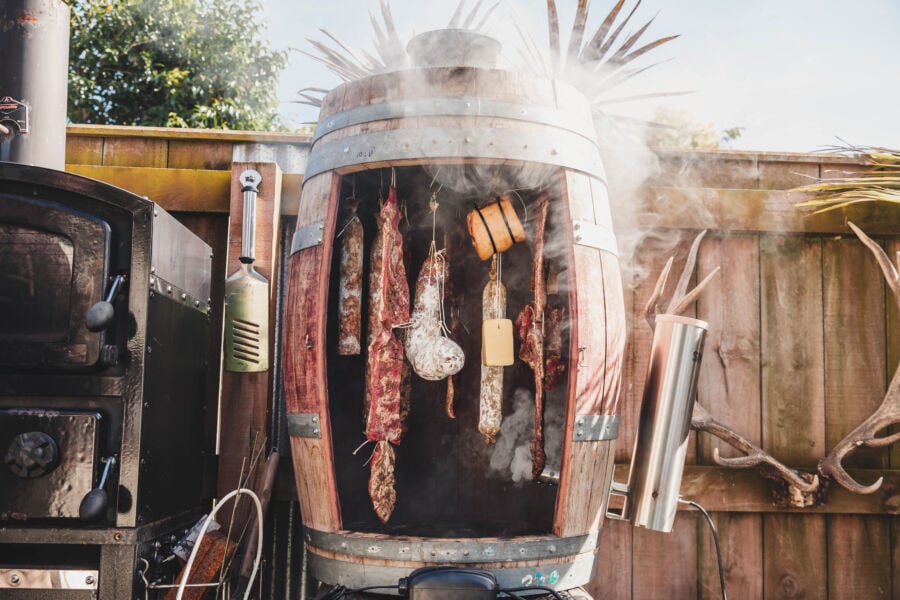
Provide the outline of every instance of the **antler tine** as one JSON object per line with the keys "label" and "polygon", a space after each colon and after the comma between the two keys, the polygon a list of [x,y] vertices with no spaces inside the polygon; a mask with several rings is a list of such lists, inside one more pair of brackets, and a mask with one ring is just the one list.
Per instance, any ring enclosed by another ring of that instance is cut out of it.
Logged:
{"label": "antler tine", "polygon": [[728,427],[717,421],[711,415],[699,402],[695,402],[693,416],[691,425],[693,429],[706,432],[724,441],[735,448],[746,454],[742,457],[726,458],[720,456],[718,448],[714,449],[713,461],[721,466],[740,468],[766,467],[771,470],[764,474],[770,478],[783,480],[790,488],[794,488],[805,494],[813,494],[819,489],[819,481],[816,475],[795,470],[786,466],[759,447]]}
{"label": "antler tine", "polygon": [[850,491],[859,494],[869,494],[878,490],[883,482],[883,477],[868,486],[859,483],[848,474],[842,464],[842,460],[853,451],[860,447],[875,448],[888,446],[900,440],[900,432],[882,437],[875,437],[878,432],[891,425],[900,423],[900,367],[893,378],[884,400],[877,410],[853,430],[820,461],[818,469],[821,475],[834,480]]}
{"label": "antler tine", "polygon": [[[850,453],[860,447],[878,448],[888,446],[900,440],[900,432],[882,437],[876,437],[878,432],[891,425],[900,423],[900,367],[898,367],[889,386],[881,405],[864,421],[839,442],[819,464],[819,473],[824,477],[832,479],[850,491],[859,494],[870,494],[881,488],[883,477],[869,485],[862,485],[851,477],[843,467],[842,460]],[[871,251],[879,265],[900,307],[900,269],[894,266],[885,251],[852,222],[848,224],[864,245]]]}
{"label": "antler tine", "polygon": [[644,309],[644,316],[651,329],[655,329],[655,317],[662,312],[659,303],[661,297],[674,261],[674,257],[669,257],[661,272],[653,291]]}
{"label": "antler tine", "polygon": [[703,230],[694,238],[683,270],[674,290],[673,295],[666,312],[676,314],[671,308],[676,305],[685,295],[690,278],[695,268],[699,251],[699,247],[708,230]]}
{"label": "antler tine", "polygon": [[872,252],[876,260],[881,268],[888,285],[894,294],[899,306],[900,306],[900,252],[897,253],[897,257],[898,267],[894,266],[884,249],[868,236],[858,227],[853,222],[848,222],[849,226],[859,238],[862,243]]}
{"label": "antler tine", "polygon": [[687,285],[696,266],[700,244],[708,230],[703,230],[694,239],[683,269],[671,298],[666,309],[662,309],[660,305],[661,297],[669,276],[674,257],[669,258],[658,279],[654,289],[644,309],[644,316],[651,328],[655,329],[655,319],[658,314],[663,313],[677,315],[684,311],[699,298],[700,294],[720,271],[718,266],[711,272],[690,292],[686,292]]}

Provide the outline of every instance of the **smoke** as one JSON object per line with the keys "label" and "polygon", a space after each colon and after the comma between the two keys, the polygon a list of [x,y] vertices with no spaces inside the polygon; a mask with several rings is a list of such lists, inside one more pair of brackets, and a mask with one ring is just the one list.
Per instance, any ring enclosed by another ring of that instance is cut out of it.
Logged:
{"label": "smoke", "polygon": [[[497,442],[489,448],[490,456],[489,465],[491,472],[498,477],[520,483],[532,481],[532,459],[530,449],[530,442],[534,435],[534,394],[528,389],[520,388],[513,393],[513,413],[504,416]],[[544,431],[544,449],[547,457],[546,468],[556,471],[560,470],[565,418],[562,402],[553,401],[550,394],[545,394]]]}

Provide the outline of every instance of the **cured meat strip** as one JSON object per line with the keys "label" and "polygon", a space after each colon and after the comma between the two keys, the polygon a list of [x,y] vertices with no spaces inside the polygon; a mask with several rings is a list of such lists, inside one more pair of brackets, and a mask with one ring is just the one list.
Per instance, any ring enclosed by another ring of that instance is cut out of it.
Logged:
{"label": "cured meat strip", "polygon": [[549,194],[543,191],[536,200],[537,208],[533,249],[533,270],[532,285],[534,293],[534,300],[525,306],[516,319],[516,327],[521,341],[519,358],[532,368],[535,378],[535,437],[531,440],[530,447],[532,458],[532,476],[535,480],[542,472],[546,462],[546,457],[543,446],[543,405],[544,351],[543,316],[546,303],[546,292],[544,279],[543,258],[546,222],[549,205]]}
{"label": "cured meat strip", "polygon": [[384,523],[388,520],[394,508],[396,496],[393,477],[394,453],[389,443],[399,443],[403,433],[401,417],[401,390],[404,360],[402,344],[393,331],[394,327],[409,321],[409,291],[403,260],[403,239],[399,229],[400,216],[397,204],[396,189],[392,187],[380,213],[378,236],[373,245],[370,290],[369,342],[367,352],[366,393],[368,400],[366,419],[366,438],[377,443],[370,465],[369,493],[378,516]]}
{"label": "cured meat strip", "polygon": [[341,236],[340,256],[339,311],[338,318],[339,326],[338,355],[359,355],[361,350],[362,290],[363,256],[363,228],[354,208],[353,213],[343,229]]}
{"label": "cured meat strip", "polygon": [[543,386],[546,391],[552,390],[557,385],[565,371],[565,364],[562,359],[562,324],[565,319],[565,308],[559,304],[546,308],[544,316],[545,360]]}
{"label": "cured meat strip", "polygon": [[[484,435],[486,444],[494,444],[499,433],[502,419],[502,399],[504,366],[487,366],[482,359],[478,430]],[[483,291],[483,320],[505,318],[507,300],[505,286],[498,280],[497,273],[498,255],[495,254],[489,275],[489,280]]]}
{"label": "cured meat strip", "polygon": [[394,509],[396,502],[396,495],[394,469],[395,465],[395,452],[389,441],[378,441],[371,458],[370,477],[368,488],[373,507],[380,520],[384,523],[388,521]]}

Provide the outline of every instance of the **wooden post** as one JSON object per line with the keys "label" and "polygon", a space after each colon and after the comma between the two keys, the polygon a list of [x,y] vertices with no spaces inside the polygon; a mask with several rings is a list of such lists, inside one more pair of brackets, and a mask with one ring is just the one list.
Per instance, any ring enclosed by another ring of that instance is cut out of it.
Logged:
{"label": "wooden post", "polygon": [[[253,481],[241,482],[241,470],[246,458],[245,472],[253,460],[257,457],[256,474],[261,471],[271,440],[267,440],[267,419],[274,376],[271,368],[266,372],[248,373],[222,372],[219,412],[219,462],[217,488],[219,498],[240,485],[253,488]],[[257,199],[255,251],[254,269],[269,281],[270,297],[269,323],[270,329],[270,365],[272,365],[276,303],[277,272],[282,174],[276,163],[248,162],[232,164],[231,178],[229,239],[226,275],[230,275],[238,270],[240,264],[243,197],[239,177],[247,168],[260,172],[261,182]],[[219,521],[227,521],[229,511],[221,511]],[[253,456],[254,451],[258,451],[258,457]]]}

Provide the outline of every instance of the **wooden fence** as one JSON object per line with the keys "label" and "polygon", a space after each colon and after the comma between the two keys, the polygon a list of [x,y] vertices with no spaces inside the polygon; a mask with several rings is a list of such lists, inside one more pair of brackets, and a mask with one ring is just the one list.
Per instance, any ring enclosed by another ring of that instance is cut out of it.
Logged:
{"label": "wooden fence", "polygon": [[[631,265],[644,274],[626,281],[626,304],[631,308],[630,339],[624,392],[626,399],[617,457],[617,479],[625,482],[652,334],[639,314],[668,255],[675,255],[677,271],[696,232],[710,230],[700,249],[699,278],[718,265],[723,271],[699,301],[696,316],[711,323],[699,383],[699,401],[717,418],[792,467],[814,471],[817,463],[841,438],[880,404],[889,378],[900,360],[900,321],[872,255],[847,231],[846,219],[853,220],[889,250],[900,251],[900,210],[884,207],[862,207],[811,218],[794,207],[801,195],[785,191],[816,176],[835,177],[862,169],[858,161],[837,156],[726,152],[663,152],[658,175],[637,190],[613,190],[630,196],[636,222],[618,229],[644,231]],[[900,598],[900,443],[890,450],[858,452],[848,462],[852,473],[867,484],[883,474],[885,485],[871,496],[854,495],[832,485],[822,506],[805,509],[781,509],[772,504],[770,483],[756,472],[715,467],[712,458],[715,447],[726,457],[736,453],[705,433],[691,442],[682,493],[712,511],[722,543],[730,598]],[[226,269],[231,168],[232,162],[270,160],[283,170],[282,214],[295,213],[308,141],[307,137],[70,126],[66,169],[111,182],[158,201],[208,241],[216,251],[214,299],[220,299]],[[680,512],[673,534],[653,533],[609,520],[603,532],[596,572],[589,591],[599,598],[718,598],[719,588],[713,543],[704,523],[690,510]],[[289,468],[285,467],[274,508],[266,598],[300,598],[299,522]]]}

